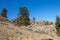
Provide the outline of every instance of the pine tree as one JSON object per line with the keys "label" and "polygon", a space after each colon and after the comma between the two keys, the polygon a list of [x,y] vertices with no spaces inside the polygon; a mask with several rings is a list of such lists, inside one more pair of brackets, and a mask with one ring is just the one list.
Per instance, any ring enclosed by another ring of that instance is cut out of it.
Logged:
{"label": "pine tree", "polygon": [[58,28],[59,22],[59,16],[57,16],[56,19],[56,24],[55,22],[56,28]]}
{"label": "pine tree", "polygon": [[55,24],[56,26],[55,25],[57,32],[57,34],[60,35],[60,17],[58,15],[56,18],[56,22]]}
{"label": "pine tree", "polygon": [[6,8],[3,8],[2,13],[1,11],[1,16],[5,17],[6,19],[7,17],[7,12]]}
{"label": "pine tree", "polygon": [[30,20],[29,17],[29,12],[27,8],[25,7],[21,7],[19,11],[20,13],[20,24],[23,25],[27,26],[28,25]]}

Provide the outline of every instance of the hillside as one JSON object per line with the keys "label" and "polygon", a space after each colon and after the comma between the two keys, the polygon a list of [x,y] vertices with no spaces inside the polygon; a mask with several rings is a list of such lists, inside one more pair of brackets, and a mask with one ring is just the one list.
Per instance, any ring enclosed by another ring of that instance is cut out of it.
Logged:
{"label": "hillside", "polygon": [[60,38],[57,36],[56,31],[54,25],[38,25],[37,23],[33,24],[30,25],[26,27],[24,26],[19,26],[21,27],[11,24],[13,23],[5,22],[1,22],[0,20],[0,40],[60,40]]}

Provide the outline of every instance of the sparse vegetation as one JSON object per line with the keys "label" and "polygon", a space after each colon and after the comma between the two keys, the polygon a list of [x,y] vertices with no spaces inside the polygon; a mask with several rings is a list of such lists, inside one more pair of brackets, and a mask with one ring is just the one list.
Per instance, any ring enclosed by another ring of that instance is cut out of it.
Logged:
{"label": "sparse vegetation", "polygon": [[[31,25],[28,25],[30,20],[28,20],[29,19],[29,16],[28,13],[26,12],[26,9],[24,7],[22,9],[20,9],[20,14],[19,17],[18,17],[19,19],[17,20],[19,24],[21,23],[21,25],[25,25],[20,27],[19,26],[16,26],[10,23],[10,22],[7,23],[7,22],[0,22],[1,25],[0,26],[1,26],[1,28],[3,28],[3,29],[0,29],[0,32],[1,34],[0,35],[2,35],[2,36],[0,37],[1,40],[10,40],[11,39],[11,40],[27,40],[27,39],[30,39],[30,40],[35,40],[36,37],[36,40],[38,40],[39,39],[40,40],[40,39],[43,39],[43,40],[54,40],[54,39],[51,39],[54,38],[55,36],[58,36],[55,33],[54,25],[51,26],[51,25],[50,26],[48,21],[46,22],[47,23],[47,25],[44,25],[43,23],[45,23],[45,21],[43,21],[41,22],[42,23],[42,25],[40,24],[40,22],[36,22],[35,23],[33,22],[33,24],[31,23]],[[58,20],[56,20],[56,26],[58,26],[58,27],[55,28],[59,28],[59,25],[58,25],[60,21],[58,22],[57,21],[60,20],[60,18],[57,17]],[[35,21],[35,18],[32,19]],[[57,29],[57,32],[59,32],[58,29]],[[24,26],[27,26],[27,27],[24,27]],[[46,39],[43,39],[43,38],[46,38]],[[4,30],[6,30],[5,32]],[[42,38],[39,38],[42,37]],[[27,19],[25,20],[25,19]],[[42,22],[44,22],[42,23]],[[39,23],[37,24],[37,23]],[[52,36],[54,36],[52,37]],[[57,38],[58,39],[58,37]],[[14,22],[15,22],[15,21]],[[28,25],[28,26],[27,25]],[[37,25],[37,26],[36,26]],[[54,30],[54,31],[53,30]],[[2,34],[3,34],[3,35]],[[50,38],[51,37],[51,38]],[[49,39],[48,39],[49,38]]]}

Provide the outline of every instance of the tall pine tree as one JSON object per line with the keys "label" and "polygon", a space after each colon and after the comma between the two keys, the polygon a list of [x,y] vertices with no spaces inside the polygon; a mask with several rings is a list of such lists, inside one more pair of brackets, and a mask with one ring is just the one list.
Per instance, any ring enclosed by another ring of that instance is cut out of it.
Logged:
{"label": "tall pine tree", "polygon": [[3,8],[2,13],[1,11],[1,16],[5,17],[6,19],[7,17],[7,12],[6,8]]}
{"label": "tall pine tree", "polygon": [[60,35],[60,17],[58,15],[56,18],[56,22],[55,24],[56,26],[55,25],[57,32],[57,34]]}
{"label": "tall pine tree", "polygon": [[29,12],[27,8],[26,7],[22,7],[19,9],[20,15],[20,21],[21,25],[27,26],[28,25],[30,20],[29,17]]}
{"label": "tall pine tree", "polygon": [[60,23],[59,24],[60,19],[59,16],[56,16],[56,23],[55,24],[57,29],[58,27],[58,26]]}

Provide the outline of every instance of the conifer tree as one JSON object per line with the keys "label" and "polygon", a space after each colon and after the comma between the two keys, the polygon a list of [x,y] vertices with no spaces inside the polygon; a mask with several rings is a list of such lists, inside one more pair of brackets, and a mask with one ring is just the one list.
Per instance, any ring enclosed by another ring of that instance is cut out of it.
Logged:
{"label": "conifer tree", "polygon": [[3,8],[2,13],[1,11],[1,16],[5,17],[6,19],[7,17],[7,12],[6,8]]}
{"label": "conifer tree", "polygon": [[56,26],[55,25],[57,32],[57,34],[60,35],[60,17],[58,15],[56,18],[56,22],[55,24]]}
{"label": "conifer tree", "polygon": [[21,7],[19,11],[20,13],[20,21],[21,25],[23,25],[27,26],[28,25],[30,20],[29,17],[29,12],[27,8],[25,7]]}

